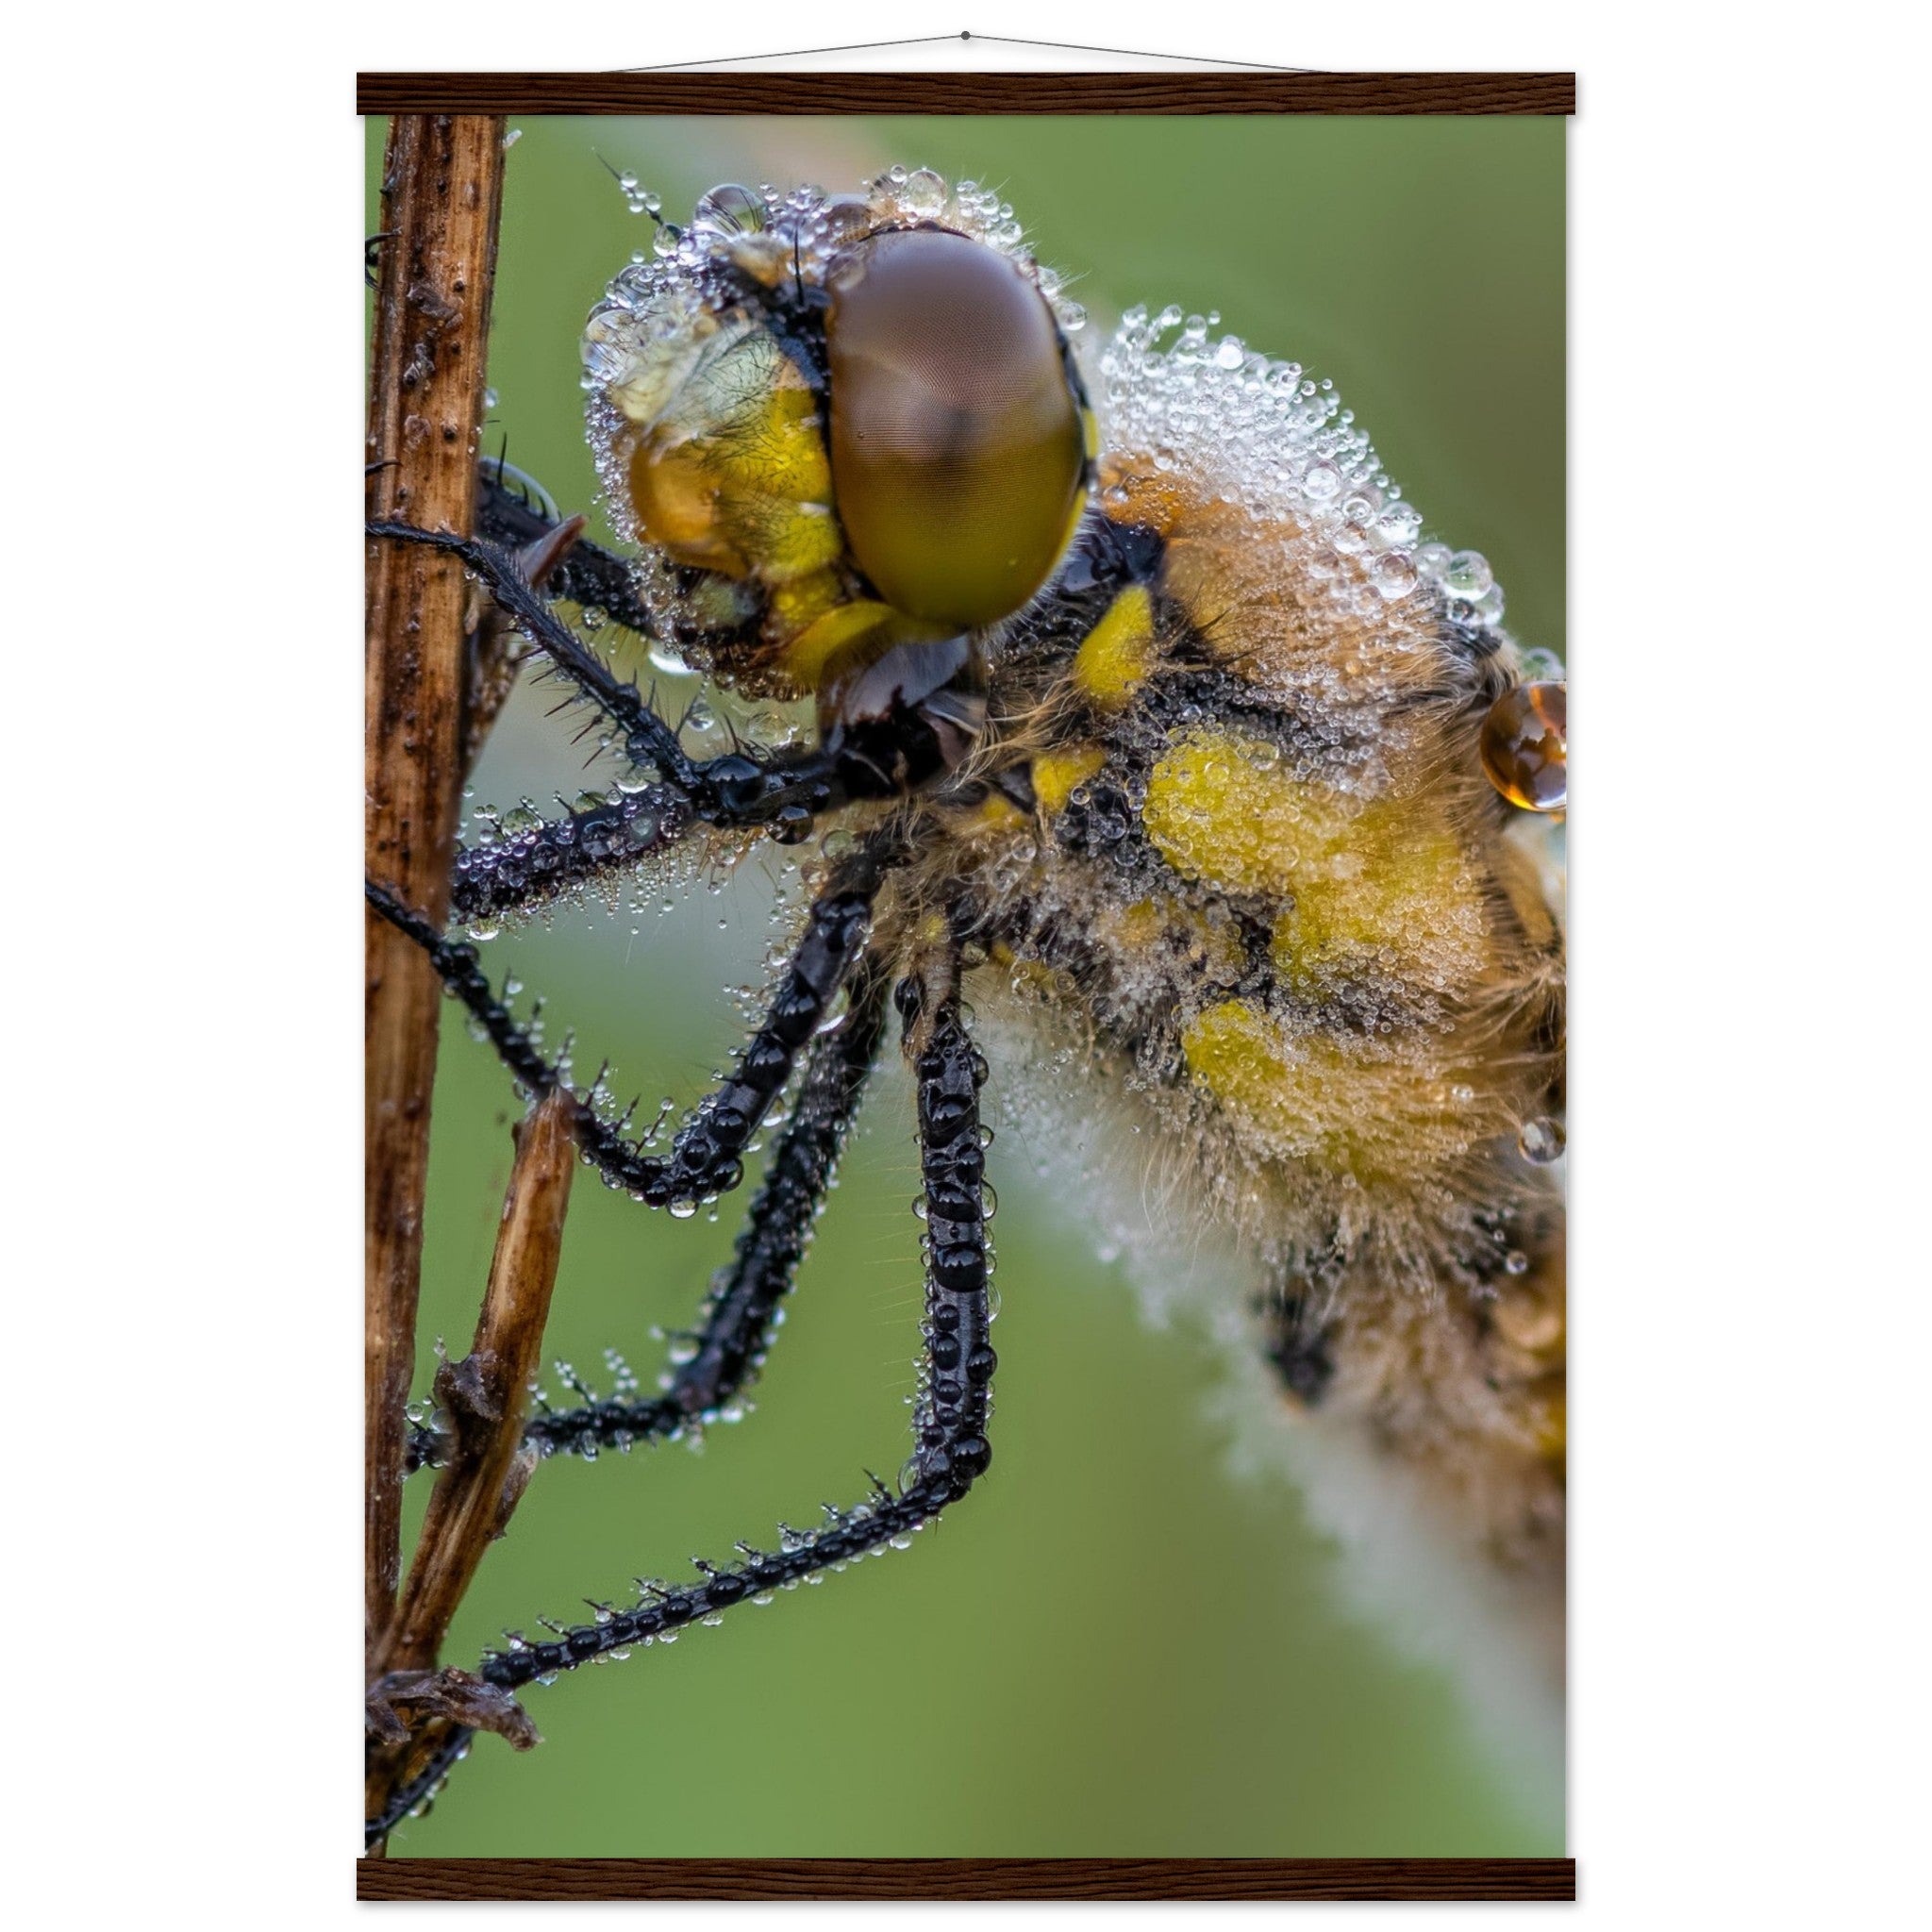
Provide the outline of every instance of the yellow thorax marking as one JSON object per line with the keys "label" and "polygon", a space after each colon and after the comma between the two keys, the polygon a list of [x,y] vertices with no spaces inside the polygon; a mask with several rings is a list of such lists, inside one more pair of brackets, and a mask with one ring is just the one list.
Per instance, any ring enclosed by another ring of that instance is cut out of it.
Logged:
{"label": "yellow thorax marking", "polygon": [[1474,978],[1482,969],[1487,930],[1479,882],[1439,807],[1423,797],[1358,802],[1283,771],[1277,747],[1227,732],[1205,729],[1189,735],[1158,761],[1149,778],[1142,821],[1151,841],[1181,877],[1283,904],[1272,925],[1275,967],[1290,983],[1305,991],[1330,971],[1345,972],[1366,963],[1421,980],[1439,992]]}
{"label": "yellow thorax marking", "polygon": [[1449,1082],[1468,1076],[1438,1064],[1430,1036],[1410,1036],[1387,1041],[1345,1040],[1320,1032],[1297,1035],[1249,1002],[1232,998],[1203,1009],[1185,1027],[1182,1043],[1189,1073],[1241,1127],[1250,1144],[1274,1160],[1294,1160],[1333,1174],[1350,1174],[1366,1186],[1412,1187],[1415,1177],[1464,1154],[1501,1126],[1500,1102],[1494,1092],[1471,1090],[1466,1104],[1455,1101]]}
{"label": "yellow thorax marking", "polygon": [[1039,756],[1030,766],[1034,794],[1042,811],[1052,817],[1064,809],[1073,791],[1103,767],[1107,754],[1098,746],[1087,745]]}
{"label": "yellow thorax marking", "polygon": [[1073,676],[1076,688],[1101,710],[1120,709],[1148,675],[1158,658],[1150,594],[1144,586],[1133,585],[1120,593],[1079,647],[1074,662]]}

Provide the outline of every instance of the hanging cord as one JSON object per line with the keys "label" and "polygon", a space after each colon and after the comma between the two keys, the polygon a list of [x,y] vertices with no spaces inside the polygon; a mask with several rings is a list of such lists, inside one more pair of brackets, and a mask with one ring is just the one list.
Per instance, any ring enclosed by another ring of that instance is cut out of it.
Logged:
{"label": "hanging cord", "polygon": [[733,56],[619,70],[624,73],[653,73],[812,57],[829,54],[979,42],[984,44],[1030,47],[1151,59],[1186,59],[1244,70],[1288,74],[1312,74],[1320,71],[1206,56],[1178,56],[1138,50],[960,32],[957,36],[949,34],[769,52],[758,56]]}

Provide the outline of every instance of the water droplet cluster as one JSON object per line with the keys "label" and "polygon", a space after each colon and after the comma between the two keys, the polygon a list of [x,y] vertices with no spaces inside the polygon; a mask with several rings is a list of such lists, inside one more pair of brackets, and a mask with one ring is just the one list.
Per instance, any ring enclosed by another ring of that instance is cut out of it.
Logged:
{"label": "water droplet cluster", "polygon": [[[790,190],[725,184],[702,196],[688,225],[660,225],[651,255],[632,260],[615,276],[587,322],[582,349],[585,389],[594,396],[646,378],[667,357],[682,357],[719,326],[721,311],[741,300],[742,275],[822,286],[834,261],[857,242],[876,231],[936,223],[993,247],[1011,258],[1040,288],[1068,334],[1084,325],[1084,309],[1065,297],[1059,276],[1033,261],[1013,209],[995,192],[968,179],[952,186],[931,170],[895,166],[856,193],[830,194],[809,186]],[[626,175],[620,181],[634,208],[655,214],[661,203]]]}
{"label": "water droplet cluster", "polygon": [[1143,454],[1156,472],[1183,476],[1197,489],[1242,506],[1293,538],[1328,591],[1336,614],[1371,621],[1427,585],[1437,589],[1464,621],[1492,627],[1502,617],[1505,599],[1481,555],[1421,541],[1424,519],[1391,479],[1369,439],[1328,380],[1251,349],[1237,335],[1214,335],[1219,316],[1131,308],[1099,358],[1099,403],[1106,446]]}

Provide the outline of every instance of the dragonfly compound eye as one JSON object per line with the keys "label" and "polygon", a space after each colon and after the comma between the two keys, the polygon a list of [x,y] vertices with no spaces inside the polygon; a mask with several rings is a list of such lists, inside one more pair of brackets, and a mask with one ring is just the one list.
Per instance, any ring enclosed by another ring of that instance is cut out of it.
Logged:
{"label": "dragonfly compound eye", "polygon": [[838,508],[853,555],[889,606],[917,618],[962,627],[991,624],[1020,608],[1044,582],[1065,547],[1082,506],[1087,464],[1081,413],[1056,324],[1041,294],[1006,257],[963,236],[933,228],[878,233],[853,249],[833,271],[827,332],[831,469]]}

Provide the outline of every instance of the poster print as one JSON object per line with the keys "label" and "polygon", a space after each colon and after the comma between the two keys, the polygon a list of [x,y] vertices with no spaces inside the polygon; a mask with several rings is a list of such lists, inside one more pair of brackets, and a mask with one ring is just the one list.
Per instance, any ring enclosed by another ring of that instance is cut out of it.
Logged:
{"label": "poster print", "polygon": [[[439,1657],[494,1684],[545,1740],[528,1754],[481,1733],[426,1814],[386,1833],[391,1857],[1470,1856],[1561,1851],[1562,121],[982,118],[517,119],[506,173],[483,446],[500,541],[589,514],[585,545],[644,559],[602,604],[557,561],[558,614],[618,684],[635,683],[691,761],[846,762],[754,824],[679,825],[658,766],[631,765],[608,716],[532,650],[475,752],[458,837],[477,853],[447,928],[520,1026],[542,994],[542,1058],[574,1040],[569,1078],[632,1150],[574,1186],[529,1426],[546,1455],[454,1614]],[[404,1552],[456,1440],[432,1343],[460,1358],[492,1260],[522,1099],[491,1042],[446,1024],[438,1065]],[[875,1063],[796,1282],[733,1340],[763,1365],[662,1429],[663,1405],[718,1356],[717,1291],[744,1286],[743,1215],[787,1146],[837,1138],[830,1094]],[[802,982],[813,1006],[730,1147],[684,1192],[659,1186],[689,1110],[725,1082]],[[592,830],[538,904],[504,859],[572,824]],[[947,387],[944,433],[886,461],[868,454],[938,408],[905,384]],[[974,1108],[974,1159],[936,1115]],[[372,235],[386,129],[369,125]],[[440,1719],[402,1706],[389,1719],[419,1741]]]}

